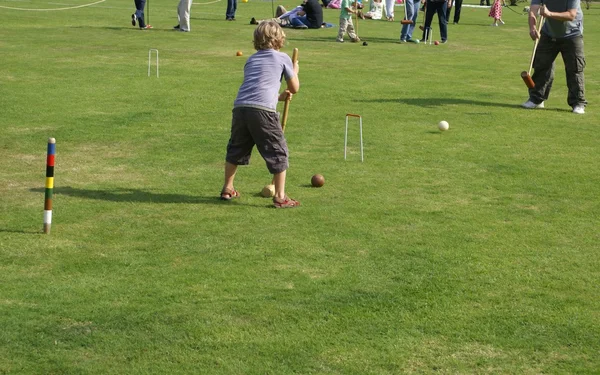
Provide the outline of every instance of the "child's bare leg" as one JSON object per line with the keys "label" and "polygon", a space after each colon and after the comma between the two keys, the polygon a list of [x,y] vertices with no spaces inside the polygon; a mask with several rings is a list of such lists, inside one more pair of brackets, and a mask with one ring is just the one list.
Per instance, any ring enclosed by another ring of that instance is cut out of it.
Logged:
{"label": "child's bare leg", "polygon": [[227,162],[225,164],[225,175],[223,188],[224,192],[226,189],[233,190],[234,188],[233,184],[234,180],[237,170],[237,165]]}
{"label": "child's bare leg", "polygon": [[275,186],[275,197],[279,198],[280,199],[284,199],[286,195],[285,196],[285,192],[286,170],[282,171],[282,172],[274,174],[273,182]]}

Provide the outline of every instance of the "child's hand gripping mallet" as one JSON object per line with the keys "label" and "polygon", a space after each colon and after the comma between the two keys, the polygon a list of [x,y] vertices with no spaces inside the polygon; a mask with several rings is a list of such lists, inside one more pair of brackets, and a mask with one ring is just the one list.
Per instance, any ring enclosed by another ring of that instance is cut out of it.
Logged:
{"label": "child's hand gripping mallet", "polygon": [[[285,127],[287,122],[290,101],[291,99],[290,95],[288,95],[285,100],[284,105],[283,114],[281,123],[282,127],[282,130],[285,131]],[[293,50],[292,61],[293,65],[295,66],[298,59],[298,48],[294,48]]]}
{"label": "child's hand gripping mallet", "polygon": [[532,89],[536,86],[532,79],[531,74],[535,57],[536,51],[540,38],[540,34],[541,30],[544,20],[544,16],[540,16],[539,23],[536,28],[537,33],[537,37],[535,40],[531,59],[529,69],[530,70],[521,72],[521,77],[525,83],[528,88]]}

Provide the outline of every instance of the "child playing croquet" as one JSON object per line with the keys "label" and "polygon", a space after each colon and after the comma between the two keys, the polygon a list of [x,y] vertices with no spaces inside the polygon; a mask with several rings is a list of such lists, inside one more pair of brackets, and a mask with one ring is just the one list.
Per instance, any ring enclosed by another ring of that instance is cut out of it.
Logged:
{"label": "child playing croquet", "polygon": [[[258,151],[265,161],[268,169],[274,176],[275,194],[272,201],[276,208],[289,208],[299,206],[299,202],[288,197],[285,192],[286,171],[288,167],[288,148],[276,109],[277,101],[284,101],[299,91],[299,81],[298,77],[299,67],[297,63],[293,64],[291,58],[286,54],[278,51],[285,43],[285,32],[275,21],[266,21],[259,24],[254,32],[254,48],[258,51],[248,59],[244,67],[244,78],[235,100],[232,115],[231,135],[227,146],[224,184],[220,196],[221,200],[230,200],[241,195],[234,189],[234,180],[238,165],[249,165],[252,148],[256,145]],[[287,88],[279,94],[282,76],[286,80]]]}
{"label": "child playing croquet", "polygon": [[352,14],[356,13],[358,9],[354,9],[353,5],[355,1],[351,0],[342,0],[340,7],[341,8],[340,17],[340,24],[337,38],[336,40],[342,43],[344,42],[343,38],[346,31],[352,42],[358,42],[361,40],[355,32],[354,26],[352,20]]}

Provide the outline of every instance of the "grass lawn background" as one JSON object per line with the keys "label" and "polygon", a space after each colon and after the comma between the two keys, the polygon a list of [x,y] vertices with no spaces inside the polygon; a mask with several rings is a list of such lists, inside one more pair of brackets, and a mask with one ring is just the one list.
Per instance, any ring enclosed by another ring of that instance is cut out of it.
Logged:
{"label": "grass lawn background", "polygon": [[[299,47],[301,91],[292,100],[286,134],[291,152],[287,191],[303,205],[294,210],[275,210],[258,193],[271,178],[257,153],[250,166],[239,169],[236,186],[243,196],[235,202],[218,201],[233,101],[242,79],[244,61],[253,53],[251,19],[271,16],[271,2],[238,3],[237,22],[225,22],[225,2],[196,2],[192,8],[192,33],[175,33],[177,1],[150,0],[150,30],[140,31],[130,25],[133,1],[111,0],[84,7],[84,0],[61,2],[0,0],[0,149],[4,160],[0,191],[0,374],[194,373],[201,374],[598,373],[600,368],[599,213],[600,192],[598,126],[600,8],[584,9],[585,27],[587,110],[584,116],[573,115],[567,105],[564,66],[558,57],[556,80],[545,110],[528,111],[518,107],[528,96],[519,72],[528,68],[532,47],[522,3],[503,12],[506,25],[492,29],[487,8],[464,6],[460,25],[449,25],[449,44],[437,46],[398,43],[403,7],[396,7],[396,22],[359,20],[358,33],[370,45],[334,42],[337,29],[287,30],[286,54]],[[47,138],[56,137],[54,213],[51,235],[41,235]],[[365,162],[360,162],[357,123],[351,123],[347,161],[343,158],[344,116],[356,112],[364,118]],[[147,77],[149,48],[159,49],[160,77]],[[310,177],[317,172],[326,176],[324,188],[310,188]],[[325,10],[325,21],[338,25],[339,10]],[[436,128],[440,119],[450,122],[450,130],[441,134]],[[440,39],[436,19],[434,37]]]}

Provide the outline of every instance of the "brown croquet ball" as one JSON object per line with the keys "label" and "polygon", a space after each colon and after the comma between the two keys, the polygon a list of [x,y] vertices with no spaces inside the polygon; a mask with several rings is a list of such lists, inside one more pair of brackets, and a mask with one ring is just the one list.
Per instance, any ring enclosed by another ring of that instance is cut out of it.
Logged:
{"label": "brown croquet ball", "polygon": [[314,187],[321,187],[324,185],[325,181],[324,177],[320,174],[316,174],[312,176],[311,181],[311,185]]}
{"label": "brown croquet ball", "polygon": [[237,51],[236,56],[242,56],[243,55],[242,51]]}
{"label": "brown croquet ball", "polygon": [[439,41],[435,40],[437,41],[434,41],[434,45],[439,45]]}

